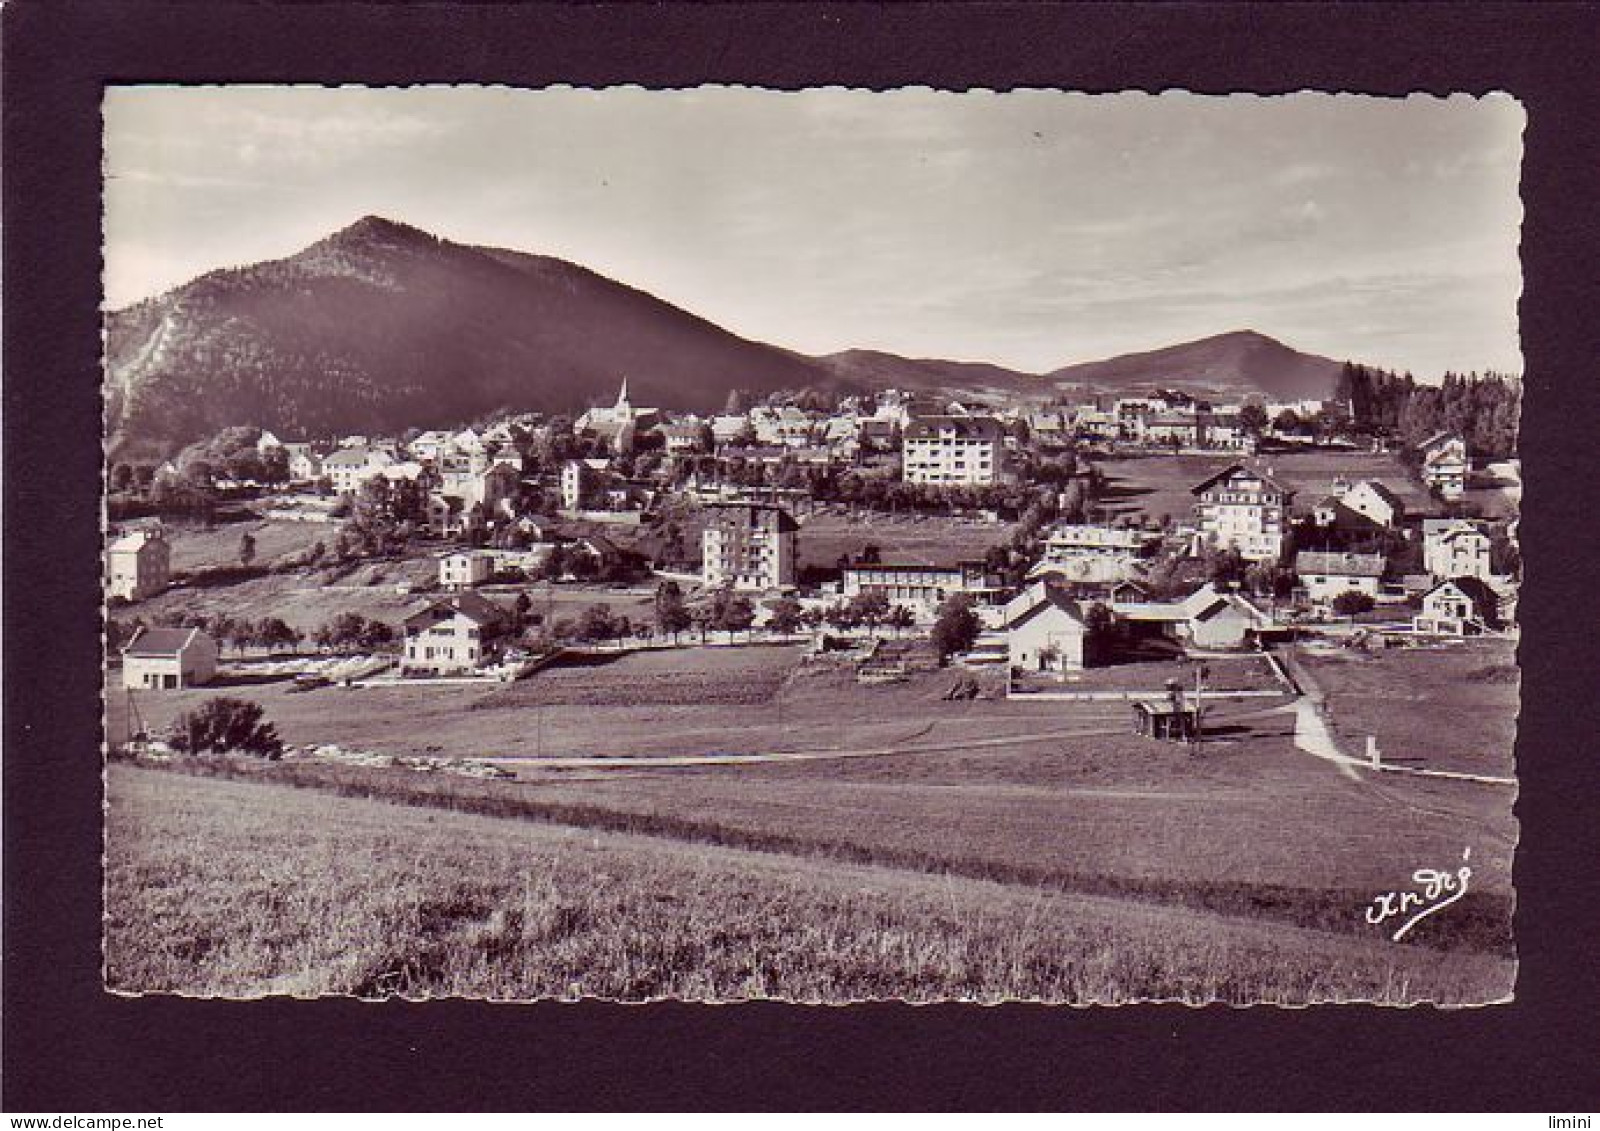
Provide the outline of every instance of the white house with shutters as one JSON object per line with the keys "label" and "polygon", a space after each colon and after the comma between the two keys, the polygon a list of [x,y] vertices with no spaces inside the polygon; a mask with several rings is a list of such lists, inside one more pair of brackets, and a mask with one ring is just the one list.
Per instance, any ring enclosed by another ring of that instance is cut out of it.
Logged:
{"label": "white house with shutters", "polygon": [[472,673],[494,658],[494,646],[506,616],[498,605],[468,590],[430,603],[403,621],[404,643],[401,666],[402,674],[409,672],[440,675]]}
{"label": "white house with shutters", "polygon": [[1469,467],[1469,457],[1465,441],[1459,434],[1440,432],[1423,441],[1418,449],[1422,457],[1421,476],[1425,485],[1447,500],[1457,500],[1464,494]]}
{"label": "white house with shutters", "polygon": [[1314,604],[1325,604],[1348,592],[1357,592],[1373,599],[1377,598],[1386,563],[1383,555],[1376,553],[1357,553],[1304,551],[1296,555],[1295,570],[1308,597]]}
{"label": "white house with shutters", "polygon": [[1413,618],[1413,628],[1419,634],[1457,636],[1476,635],[1497,624],[1499,598],[1489,586],[1476,578],[1464,577],[1442,582],[1423,596],[1421,611]]}
{"label": "white house with shutters", "polygon": [[472,549],[456,551],[440,555],[438,559],[439,584],[446,589],[459,589],[468,588],[487,582],[494,573],[495,555],[489,551]]}
{"label": "white house with shutters", "polygon": [[1012,667],[1024,671],[1062,671],[1083,669],[1088,649],[1088,625],[1082,608],[1057,587],[1040,580],[1029,587],[1005,606],[1005,629],[1009,662]]}
{"label": "white house with shutters", "polygon": [[337,493],[355,495],[368,480],[384,475],[384,470],[397,462],[394,458],[382,449],[364,446],[343,447],[323,460],[323,471]]}

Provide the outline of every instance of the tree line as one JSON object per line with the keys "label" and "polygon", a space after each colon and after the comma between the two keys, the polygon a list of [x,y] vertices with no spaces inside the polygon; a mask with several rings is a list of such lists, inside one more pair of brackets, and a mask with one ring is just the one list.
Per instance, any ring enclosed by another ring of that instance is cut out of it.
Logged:
{"label": "tree line", "polygon": [[1446,373],[1440,385],[1418,383],[1409,372],[1401,374],[1347,362],[1342,369],[1334,396],[1349,405],[1353,429],[1359,433],[1397,437],[1409,452],[1434,433],[1445,431],[1462,435],[1471,453],[1496,460],[1515,456],[1522,386],[1520,380],[1495,372],[1460,374]]}

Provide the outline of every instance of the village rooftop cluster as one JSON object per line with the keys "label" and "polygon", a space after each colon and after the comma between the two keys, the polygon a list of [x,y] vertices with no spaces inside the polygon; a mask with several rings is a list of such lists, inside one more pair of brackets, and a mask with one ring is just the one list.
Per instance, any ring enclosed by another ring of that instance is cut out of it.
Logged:
{"label": "village rooftop cluster", "polygon": [[[139,605],[174,586],[228,580],[177,576],[160,517],[119,520],[107,550],[107,594],[127,637],[119,643],[125,688],[150,691],[206,684],[229,644],[281,653],[365,652],[362,678],[520,678],[585,647],[696,647],[760,635],[871,655],[922,640],[940,662],[1003,670],[1010,692],[1158,647],[1197,653],[1257,648],[1310,627],[1371,642],[1506,632],[1515,623],[1515,515],[1481,519],[1463,502],[1473,463],[1462,434],[1441,431],[1396,454],[1393,437],[1356,434],[1345,405],[1316,401],[1214,405],[1172,390],[1068,404],[995,407],[891,390],[868,396],[781,395],[707,416],[633,404],[625,378],[614,402],[571,418],[518,414],[468,427],[316,441],[236,428],[153,469],[113,468],[112,487],[167,513],[243,506],[256,517],[314,524],[328,533],[292,566],[428,557],[430,575],[400,586],[416,603],[399,621],[297,626],[290,617],[160,624],[138,617]],[[1115,508],[1107,468],[1142,468],[1220,454],[1224,465],[1190,484],[1188,510],[1158,514]],[[630,586],[655,596],[650,623],[630,623],[599,602],[570,619],[539,615],[535,587],[604,590]],[[899,525],[942,524],[971,555],[897,556],[881,544]],[[1273,470],[1307,451],[1350,457],[1352,472],[1296,488]],[[1377,452],[1426,503],[1407,507],[1393,479],[1355,473]],[[820,560],[803,552],[811,532],[826,528],[843,549]],[[238,567],[249,576],[255,549],[244,534]]]}

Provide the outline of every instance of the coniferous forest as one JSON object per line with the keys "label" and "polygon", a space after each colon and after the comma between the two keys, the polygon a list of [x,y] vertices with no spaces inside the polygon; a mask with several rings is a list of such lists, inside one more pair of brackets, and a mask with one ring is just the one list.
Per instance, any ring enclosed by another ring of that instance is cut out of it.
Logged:
{"label": "coniferous forest", "polygon": [[1461,374],[1446,373],[1441,385],[1419,384],[1410,373],[1401,374],[1348,362],[1342,368],[1334,397],[1349,405],[1354,426],[1361,432],[1396,436],[1409,451],[1434,433],[1446,431],[1461,434],[1474,458],[1499,459],[1515,457],[1522,385],[1520,379],[1492,372]]}

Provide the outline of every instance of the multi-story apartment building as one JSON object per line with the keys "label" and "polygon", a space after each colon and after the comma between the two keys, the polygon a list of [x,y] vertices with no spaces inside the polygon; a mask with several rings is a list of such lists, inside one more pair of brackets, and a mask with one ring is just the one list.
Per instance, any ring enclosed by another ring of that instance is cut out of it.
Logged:
{"label": "multi-story apartment building", "polygon": [[739,590],[756,591],[779,591],[793,588],[795,583],[799,526],[787,511],[775,505],[747,502],[714,503],[707,507],[708,519],[702,536],[703,580],[708,587],[717,588],[727,585]]}
{"label": "multi-story apartment building", "polygon": [[1255,561],[1275,561],[1282,556],[1286,544],[1288,509],[1294,494],[1266,475],[1240,464],[1234,464],[1190,489],[1196,497],[1195,516],[1199,534],[1223,548],[1236,548],[1244,558]]}
{"label": "multi-story apartment building", "polygon": [[963,486],[988,486],[1001,482],[1005,475],[1005,455],[1004,432],[1000,422],[992,417],[939,415],[918,417],[903,432],[903,479],[909,483]]}

